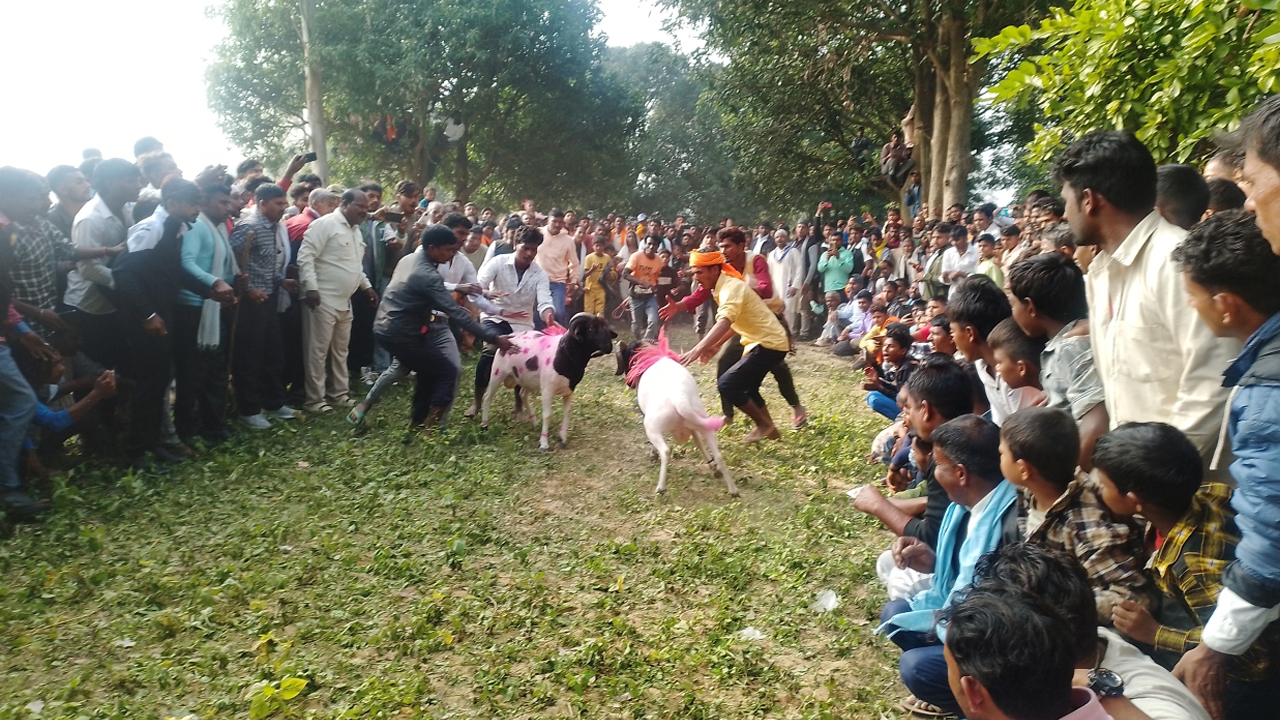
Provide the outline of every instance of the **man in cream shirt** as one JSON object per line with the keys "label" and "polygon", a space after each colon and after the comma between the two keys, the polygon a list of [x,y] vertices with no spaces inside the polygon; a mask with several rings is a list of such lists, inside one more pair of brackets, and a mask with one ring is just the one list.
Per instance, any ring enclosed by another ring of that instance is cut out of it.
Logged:
{"label": "man in cream shirt", "polygon": [[327,412],[335,405],[348,408],[354,404],[350,398],[347,358],[352,322],[351,296],[357,289],[363,290],[370,304],[377,305],[377,296],[363,270],[364,243],[359,228],[368,215],[367,197],[364,192],[355,189],[344,192],[338,209],[312,222],[305,232],[297,259],[304,298],[303,319],[303,351],[305,374],[306,409],[315,412]]}
{"label": "man in cream shirt", "polygon": [[1182,273],[1170,255],[1187,233],[1163,220],[1154,209],[1156,194],[1156,167],[1150,152],[1130,132],[1094,131],[1072,144],[1058,160],[1053,174],[1061,186],[1067,221],[1079,244],[1097,247],[1098,252],[1086,276],[1089,304],[1090,335],[1096,369],[1103,383],[1112,428],[1127,422],[1166,422],[1180,429],[1197,446],[1208,463],[1216,447],[1228,392],[1222,385],[1222,373],[1241,348],[1236,341],[1215,337],[1189,306]]}

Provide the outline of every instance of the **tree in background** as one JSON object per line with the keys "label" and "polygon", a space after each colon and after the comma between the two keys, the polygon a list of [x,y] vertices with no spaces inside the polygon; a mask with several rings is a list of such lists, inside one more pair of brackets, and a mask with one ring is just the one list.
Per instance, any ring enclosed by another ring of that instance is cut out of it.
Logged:
{"label": "tree in background", "polygon": [[643,128],[632,151],[638,172],[627,192],[600,207],[633,209],[638,212],[660,212],[668,218],[680,213],[699,223],[715,222],[726,216],[744,220],[757,218],[764,210],[757,190],[740,171],[744,158],[726,136],[718,104],[707,90],[719,82],[720,67],[712,62],[696,68],[690,58],[656,42],[608,49],[604,67],[622,81],[647,109]]}
{"label": "tree in background", "polygon": [[[1043,18],[1052,0],[912,0],[851,3],[840,0],[793,0],[785,4],[764,0],[662,0],[688,22],[706,25],[709,48],[728,58],[728,77],[742,77],[755,92],[756,108],[760,94],[769,90],[776,99],[754,124],[756,137],[783,140],[799,131],[808,137],[805,142],[765,146],[761,154],[785,161],[786,156],[808,155],[817,142],[841,144],[860,125],[876,136],[876,153],[900,120],[915,142],[915,166],[923,173],[926,202],[935,210],[966,198],[975,149],[972,143],[974,105],[981,88],[990,81],[987,59],[972,57],[970,39],[993,34],[1007,25]],[[792,114],[802,114],[814,103],[836,121],[785,127]],[[863,191],[875,185],[865,180],[857,183]],[[770,117],[777,118],[779,125],[770,129]],[[836,164],[833,169],[847,172],[849,167]]]}
{"label": "tree in background", "polygon": [[[580,201],[621,192],[635,178],[631,150],[644,110],[615,78],[603,71],[604,42],[594,32],[599,13],[591,0],[497,0],[485,4],[455,0],[354,0],[317,6],[313,46],[323,68],[325,109],[335,174],[349,181],[365,176],[411,178],[423,185],[439,181],[457,200],[486,199],[509,202],[528,195],[541,203]],[[271,157],[304,144],[302,61],[297,1],[289,0],[228,0],[221,10],[230,32],[209,72],[210,102],[232,140],[250,152]]]}
{"label": "tree in background", "polygon": [[1213,151],[1212,137],[1221,130],[1231,128],[1264,96],[1280,89],[1280,28],[1273,1],[1236,2],[1227,0],[1077,0],[1069,10],[1059,10],[1034,28],[1027,25],[1009,26],[993,37],[973,42],[980,58],[1000,58],[1012,53],[1032,53],[992,88],[995,101],[1016,107],[1039,106],[1045,118],[1028,150],[1029,160],[1047,162],[1075,137],[1095,128],[1130,129],[1148,146],[1159,162],[1184,162],[1204,157]]}

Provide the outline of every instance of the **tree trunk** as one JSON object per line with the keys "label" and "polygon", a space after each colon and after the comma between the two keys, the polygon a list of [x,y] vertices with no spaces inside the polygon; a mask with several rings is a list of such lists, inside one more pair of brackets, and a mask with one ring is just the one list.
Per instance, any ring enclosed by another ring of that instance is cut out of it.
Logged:
{"label": "tree trunk", "polygon": [[455,189],[454,202],[464,203],[469,200],[470,190],[468,143],[465,135],[455,143],[456,151],[454,174]]}
{"label": "tree trunk", "polygon": [[968,175],[973,163],[971,148],[971,133],[978,69],[968,64],[968,51],[967,22],[963,16],[952,16],[947,22],[949,35],[948,60],[950,83],[948,138],[941,204],[944,210],[954,204],[966,204]]}
{"label": "tree trunk", "polygon": [[312,150],[316,156],[313,167],[324,183],[329,183],[329,173],[327,153],[323,97],[319,62],[313,49],[311,40],[314,21],[315,0],[301,0],[301,33],[303,46],[305,67],[305,88],[307,107],[307,119]]}
{"label": "tree trunk", "polygon": [[924,186],[926,198],[930,211],[930,217],[938,217],[942,209],[944,182],[950,137],[951,105],[945,82],[940,73],[935,82],[935,96],[930,151],[929,184]]}
{"label": "tree trunk", "polygon": [[[914,167],[920,174],[922,200],[926,199],[931,175],[930,164],[933,152],[932,138],[934,131],[932,124],[934,119],[936,74],[927,56],[921,48],[913,46],[911,52],[915,70],[914,115],[914,127],[915,147],[913,153]],[[908,182],[903,184],[901,200],[903,216],[908,227],[914,219],[906,216],[906,191],[910,186]]]}

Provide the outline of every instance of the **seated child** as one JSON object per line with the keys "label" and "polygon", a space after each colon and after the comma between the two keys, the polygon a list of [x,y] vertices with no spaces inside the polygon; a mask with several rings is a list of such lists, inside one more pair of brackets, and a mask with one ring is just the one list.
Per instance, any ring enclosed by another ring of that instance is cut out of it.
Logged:
{"label": "seated child", "polygon": [[1017,389],[1028,387],[1040,389],[1040,356],[1045,344],[1043,339],[1031,338],[1022,331],[1013,318],[1007,318],[999,323],[988,336],[995,360],[996,373],[1010,388]]}
{"label": "seated child", "polygon": [[858,346],[866,363],[879,363],[881,359],[881,346],[887,329],[888,315],[885,306],[877,303],[871,306],[869,312],[871,319],[871,327],[863,334]]}
{"label": "seated child", "polygon": [[1146,607],[1155,599],[1152,584],[1142,568],[1146,555],[1141,532],[1132,519],[1115,517],[1104,502],[1097,482],[1077,468],[1079,441],[1078,429],[1069,414],[1059,409],[1035,407],[1013,413],[1001,429],[1001,469],[1007,479],[1019,488],[1020,525],[1026,542],[1052,550],[1063,551],[1077,558],[1085,569],[1095,593],[1099,616],[1104,622],[1112,617],[1112,608],[1124,600]]}
{"label": "seated child", "polygon": [[1081,437],[1081,468],[1090,469],[1093,444],[1109,427],[1103,386],[1094,367],[1090,338],[1079,330],[1088,317],[1084,278],[1079,266],[1070,258],[1058,253],[1038,254],[1010,266],[1008,280],[1013,319],[1028,336],[1048,340],[1040,357],[1040,384],[1047,398],[1047,406],[1069,411],[1079,425]]}
{"label": "seated child", "polygon": [[842,323],[842,328],[836,337],[831,353],[840,357],[852,357],[858,354],[858,345],[864,335],[873,325],[870,311],[872,304],[872,294],[868,291],[859,289],[851,301],[841,304],[835,311],[837,323]]}
{"label": "seated child", "polygon": [[862,384],[862,388],[868,391],[866,401],[873,410],[891,420],[896,420],[901,413],[901,409],[897,403],[898,392],[905,384],[918,362],[910,357],[911,342],[907,327],[899,323],[894,323],[886,334],[882,348],[883,363],[868,365],[863,369],[866,379]]}
{"label": "seated child", "polygon": [[[35,416],[29,434],[48,433],[56,436],[65,433],[84,420],[89,413],[102,401],[114,397],[116,393],[116,382],[114,371],[103,371],[92,381],[90,390],[84,397],[66,409],[53,410],[47,404],[68,393],[79,390],[90,383],[83,380],[59,383],[67,371],[61,357],[51,361],[41,360],[26,356],[21,363],[21,370],[38,397]],[[43,477],[48,474],[35,451],[35,442],[29,436],[24,446],[27,451],[26,466],[31,474]]]}
{"label": "seated child", "polygon": [[[1202,462],[1197,448],[1177,429],[1164,423],[1127,423],[1100,438],[1095,449],[1095,462],[1104,500],[1117,516],[1143,516],[1155,532],[1147,534],[1152,555],[1150,565],[1159,589],[1197,622],[1195,628],[1184,630],[1160,624],[1145,607],[1123,601],[1114,611],[1114,626],[1135,640],[1180,655],[1200,644],[1203,628],[1217,606],[1223,587],[1223,573],[1234,560],[1240,537],[1230,505],[1231,489],[1217,482],[1204,483]],[[1261,713],[1233,711],[1232,694],[1251,696],[1267,695],[1276,702],[1277,662],[1280,658],[1280,622],[1271,622],[1245,653],[1231,656],[1227,666],[1229,679],[1226,718],[1260,717]],[[1157,535],[1164,539],[1157,549],[1152,542]]]}
{"label": "seated child", "polygon": [[971,275],[954,286],[948,301],[947,315],[955,344],[966,360],[973,363],[985,388],[993,422],[1001,426],[1005,418],[1018,410],[1038,404],[1042,396],[1041,390],[1029,387],[1012,389],[996,374],[994,357],[987,335],[1003,320],[1011,316],[1010,303],[1004,292],[984,275]]}

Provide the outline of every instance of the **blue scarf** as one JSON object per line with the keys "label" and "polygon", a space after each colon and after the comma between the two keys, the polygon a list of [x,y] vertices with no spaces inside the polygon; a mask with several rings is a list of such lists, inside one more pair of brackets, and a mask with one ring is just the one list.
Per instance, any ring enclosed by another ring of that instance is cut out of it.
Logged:
{"label": "blue scarf", "polygon": [[[962,524],[968,521],[969,509],[953,501],[946,511],[939,532],[933,584],[910,599],[911,611],[899,613],[880,626],[877,631],[891,635],[900,630],[927,632],[935,629],[937,611],[946,608],[957,594],[971,583],[977,561],[985,554],[995,549],[1000,542],[1003,528],[1003,516],[1016,499],[1016,488],[1007,481],[1003,481],[991,491],[986,508],[960,548],[957,562],[952,562],[956,555],[954,546]],[[943,628],[936,628],[938,638],[943,639]]]}

